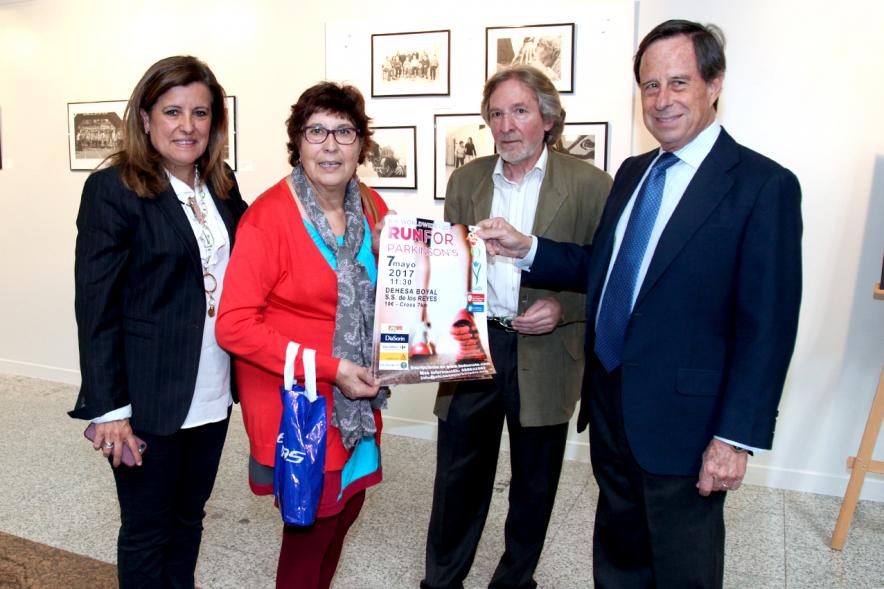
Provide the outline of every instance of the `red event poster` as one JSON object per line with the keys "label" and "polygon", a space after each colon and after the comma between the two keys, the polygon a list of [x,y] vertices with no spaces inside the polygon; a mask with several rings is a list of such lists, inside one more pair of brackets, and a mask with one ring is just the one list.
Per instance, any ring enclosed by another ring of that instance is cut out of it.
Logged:
{"label": "red event poster", "polygon": [[495,373],[489,351],[486,319],[487,269],[484,243],[473,234],[467,226],[403,216],[387,216],[380,240],[373,348],[373,372],[383,385],[489,378]]}

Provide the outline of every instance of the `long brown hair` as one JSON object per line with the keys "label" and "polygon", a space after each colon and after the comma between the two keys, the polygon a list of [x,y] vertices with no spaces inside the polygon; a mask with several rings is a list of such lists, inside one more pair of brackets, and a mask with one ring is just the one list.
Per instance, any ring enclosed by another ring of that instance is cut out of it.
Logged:
{"label": "long brown hair", "polygon": [[144,129],[140,111],[150,112],[159,98],[170,89],[177,86],[185,86],[197,82],[205,84],[212,95],[212,119],[207,147],[196,163],[201,178],[210,185],[219,198],[226,198],[234,183],[224,163],[224,147],[227,136],[227,115],[225,103],[225,93],[212,72],[204,62],[192,56],[173,56],[158,61],[147,70],[136,86],[129,100],[124,114],[125,128],[122,150],[109,156],[106,161],[119,167],[122,180],[125,186],[142,197],[152,198],[167,188],[169,183],[160,154],[156,151]]}

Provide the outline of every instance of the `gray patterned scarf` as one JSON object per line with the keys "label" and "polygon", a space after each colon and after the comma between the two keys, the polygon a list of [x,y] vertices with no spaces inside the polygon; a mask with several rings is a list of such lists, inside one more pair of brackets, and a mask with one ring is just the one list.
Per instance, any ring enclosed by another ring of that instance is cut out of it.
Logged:
{"label": "gray patterned scarf", "polygon": [[[332,356],[352,361],[361,366],[370,366],[373,335],[375,291],[365,267],[355,259],[364,240],[364,216],[358,183],[352,178],[346,189],[344,204],[346,223],[343,245],[339,245],[304,173],[303,166],[299,165],[292,170],[292,180],[295,191],[306,211],[310,221],[321,237],[326,246],[334,253],[337,264],[337,291],[338,295]],[[332,425],[339,429],[344,447],[351,450],[363,436],[377,434],[372,408],[386,408],[387,390],[383,387],[375,398],[354,400],[345,396],[337,385],[333,385],[333,400]]]}

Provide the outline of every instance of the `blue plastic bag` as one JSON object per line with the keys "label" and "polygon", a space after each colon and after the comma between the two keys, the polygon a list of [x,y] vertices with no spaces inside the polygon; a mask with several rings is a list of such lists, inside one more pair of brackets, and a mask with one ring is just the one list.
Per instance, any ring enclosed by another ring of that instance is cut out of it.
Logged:
{"label": "blue plastic bag", "polygon": [[274,470],[274,491],[284,523],[289,525],[308,526],[314,522],[322,490],[326,448],[327,421],[326,416],[326,399],[315,394],[315,351],[305,349],[304,360],[307,387],[294,385],[292,376],[297,344],[290,344],[287,355],[284,383],[280,388],[283,408],[279,434],[277,440]]}

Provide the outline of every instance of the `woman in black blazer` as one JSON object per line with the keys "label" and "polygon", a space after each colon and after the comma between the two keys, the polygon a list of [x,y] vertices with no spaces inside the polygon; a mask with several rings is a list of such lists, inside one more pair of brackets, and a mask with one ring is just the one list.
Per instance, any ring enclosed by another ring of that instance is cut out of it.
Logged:
{"label": "woman in black blazer", "polygon": [[[91,174],[85,183],[77,223],[75,289],[82,385],[72,417],[89,420],[95,424],[94,448],[103,452],[112,466],[122,515],[118,546],[118,573],[121,587],[193,587],[205,505],[214,484],[235,392],[229,356],[215,342],[215,315],[237,223],[246,207],[231,171],[224,163],[227,117],[224,91],[206,64],[191,56],[166,57],[149,68],[133,91],[126,110],[123,149],[108,158],[109,166]],[[121,466],[125,445],[134,456],[135,467]]]}

